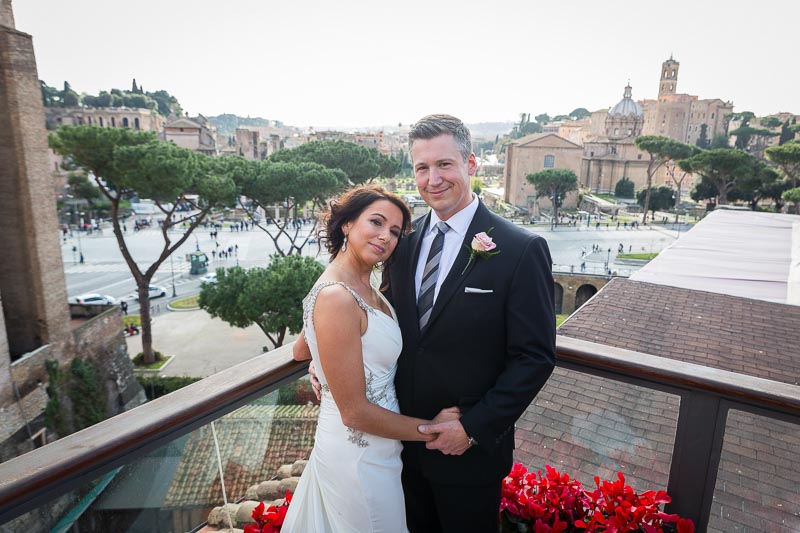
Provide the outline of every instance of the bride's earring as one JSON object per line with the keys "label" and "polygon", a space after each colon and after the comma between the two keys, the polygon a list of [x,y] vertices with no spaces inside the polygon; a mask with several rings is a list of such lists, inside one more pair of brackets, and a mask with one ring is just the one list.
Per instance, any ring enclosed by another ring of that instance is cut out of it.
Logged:
{"label": "bride's earring", "polygon": [[347,234],[345,234],[341,248],[341,252],[345,252],[347,247],[346,248],[347,242]]}

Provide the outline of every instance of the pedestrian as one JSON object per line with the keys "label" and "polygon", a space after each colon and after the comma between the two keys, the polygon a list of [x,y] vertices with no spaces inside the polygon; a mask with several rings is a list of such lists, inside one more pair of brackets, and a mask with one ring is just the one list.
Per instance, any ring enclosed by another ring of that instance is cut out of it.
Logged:
{"label": "pedestrian", "polygon": [[84,256],[81,251],[81,253],[79,255],[79,260],[80,264],[83,264],[84,262]]}
{"label": "pedestrian", "polygon": [[125,300],[121,300],[120,304],[121,310],[123,315],[127,315],[128,305],[126,301]]}
{"label": "pedestrian", "polygon": [[585,272],[586,268],[586,264],[587,263],[583,262],[581,264],[581,272]]}

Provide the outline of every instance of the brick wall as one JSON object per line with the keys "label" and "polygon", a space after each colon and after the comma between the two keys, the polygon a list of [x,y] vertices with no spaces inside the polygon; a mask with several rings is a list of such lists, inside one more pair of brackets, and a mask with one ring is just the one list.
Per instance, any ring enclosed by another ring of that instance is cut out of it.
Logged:
{"label": "brick wall", "polygon": [[68,333],[69,325],[63,269],[59,248],[55,210],[47,208],[54,204],[48,162],[48,149],[37,69],[30,35],[6,27],[0,27],[0,158],[4,163],[0,168],[0,227],[4,227],[3,260],[0,264],[0,285],[9,351],[14,359]]}

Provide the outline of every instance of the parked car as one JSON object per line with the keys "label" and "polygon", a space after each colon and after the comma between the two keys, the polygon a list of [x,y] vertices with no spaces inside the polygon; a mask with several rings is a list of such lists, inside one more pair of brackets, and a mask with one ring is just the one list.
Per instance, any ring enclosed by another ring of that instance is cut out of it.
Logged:
{"label": "parked car", "polygon": [[[161,286],[149,285],[149,296],[151,299],[166,296],[167,292],[166,288]],[[138,290],[135,290],[134,295],[135,299],[138,300]]]}
{"label": "parked car", "polygon": [[403,196],[403,200],[411,207],[421,206],[425,204],[424,200],[418,195],[412,194],[407,194]]}
{"label": "parked car", "polygon": [[74,298],[74,303],[85,305],[116,305],[117,299],[107,295],[103,295],[95,293],[87,293]]}
{"label": "parked car", "polygon": [[212,272],[205,275],[200,278],[201,282],[201,284],[216,284],[217,280],[217,276],[216,272]]}

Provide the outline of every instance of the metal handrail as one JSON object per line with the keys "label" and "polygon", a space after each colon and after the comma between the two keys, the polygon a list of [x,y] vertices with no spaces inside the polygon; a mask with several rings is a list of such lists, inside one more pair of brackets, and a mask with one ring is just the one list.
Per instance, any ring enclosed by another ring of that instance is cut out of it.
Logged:
{"label": "metal handrail", "polygon": [[[92,480],[214,420],[306,373],[308,362],[295,362],[291,357],[291,344],[210,376],[162,397],[21,456],[0,464],[0,524],[12,519]],[[725,402],[723,412],[732,407],[750,410],[800,423],[800,386],[787,384],[581,340],[558,336],[557,341],[558,366],[685,396],[699,393]],[[691,504],[707,509],[702,514],[696,509],[682,512],[700,525],[707,523],[710,502]],[[673,490],[673,477],[682,478],[679,467],[674,466],[670,474],[670,488],[676,501],[681,495]],[[688,418],[682,404],[675,449],[680,449],[682,419]],[[714,471],[702,486],[705,496],[713,492]],[[713,457],[706,460],[708,468],[717,468]],[[714,445],[721,447],[721,436],[717,435]],[[691,473],[696,486],[697,471]]]}

